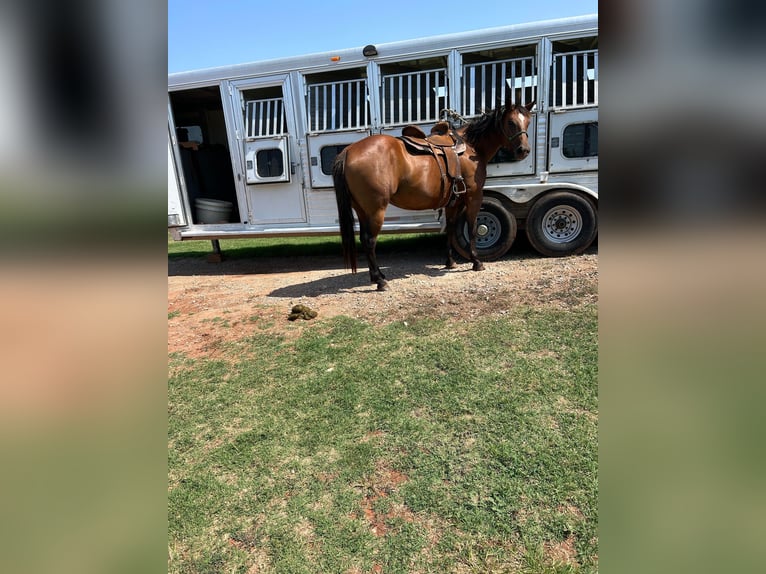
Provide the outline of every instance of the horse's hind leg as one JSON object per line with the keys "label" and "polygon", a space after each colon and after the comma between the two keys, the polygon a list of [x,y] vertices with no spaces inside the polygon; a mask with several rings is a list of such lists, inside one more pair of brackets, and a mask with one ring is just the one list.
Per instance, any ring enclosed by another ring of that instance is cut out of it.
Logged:
{"label": "horse's hind leg", "polygon": [[447,257],[445,265],[445,269],[455,269],[457,266],[453,254],[453,242],[456,231],[456,221],[458,212],[455,207],[448,207],[445,211],[445,217],[446,223],[445,227],[447,239]]}
{"label": "horse's hind leg", "polygon": [[376,251],[377,237],[382,227],[382,223],[384,214],[380,213],[366,220],[360,220],[360,240],[367,256],[371,283],[376,283],[379,291],[387,290],[388,284],[377,262]]}
{"label": "horse's hind leg", "polygon": [[466,210],[466,218],[470,226],[470,245],[469,249],[470,253],[470,257],[473,264],[473,271],[479,271],[484,270],[484,264],[479,260],[476,248],[477,216],[480,210],[482,200],[482,196],[478,195],[467,201]]}

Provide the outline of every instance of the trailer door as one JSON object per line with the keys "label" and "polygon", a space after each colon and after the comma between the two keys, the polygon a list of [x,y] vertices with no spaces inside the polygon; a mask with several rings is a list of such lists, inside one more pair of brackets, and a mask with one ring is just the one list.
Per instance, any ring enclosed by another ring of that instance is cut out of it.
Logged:
{"label": "trailer door", "polygon": [[244,186],[248,212],[248,221],[253,224],[272,223],[297,223],[306,221],[306,214],[296,133],[295,113],[288,76],[255,80],[245,80],[233,82],[231,92],[235,114],[235,122],[238,139],[238,151],[242,177],[237,185]]}
{"label": "trailer door", "polygon": [[549,148],[549,172],[554,173],[594,170],[598,170],[598,108],[593,108],[575,110],[555,111],[550,113],[549,128],[550,137]]}
{"label": "trailer door", "polygon": [[168,227],[186,226],[186,219],[184,213],[179,180],[178,173],[176,169],[171,139],[169,133],[168,144]]}
{"label": "trailer door", "polygon": [[[307,138],[311,184],[313,188],[332,187],[332,163],[339,152],[347,146],[370,135],[370,114],[367,81],[365,77],[357,77],[338,79],[331,81],[315,81],[312,76],[307,76],[308,84],[306,88]],[[349,70],[344,73],[355,76],[361,74],[361,70]]]}

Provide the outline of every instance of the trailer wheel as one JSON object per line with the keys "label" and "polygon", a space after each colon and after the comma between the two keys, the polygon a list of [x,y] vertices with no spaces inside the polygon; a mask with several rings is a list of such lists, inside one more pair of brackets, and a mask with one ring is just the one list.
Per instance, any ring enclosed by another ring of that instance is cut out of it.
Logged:
{"label": "trailer wheel", "polygon": [[543,196],[530,208],[526,222],[526,233],[530,243],[541,254],[547,256],[563,256],[581,253],[593,243],[597,233],[597,217],[595,208],[589,200],[580,195],[566,191],[558,191]]}
{"label": "trailer wheel", "polygon": [[[477,217],[477,223],[476,246],[479,259],[483,261],[492,261],[500,258],[509,250],[516,236],[517,230],[516,218],[509,212],[505,208],[499,200],[491,197],[485,197]],[[455,238],[452,243],[454,249],[464,258],[470,259],[470,246],[468,225],[464,210],[457,218]]]}

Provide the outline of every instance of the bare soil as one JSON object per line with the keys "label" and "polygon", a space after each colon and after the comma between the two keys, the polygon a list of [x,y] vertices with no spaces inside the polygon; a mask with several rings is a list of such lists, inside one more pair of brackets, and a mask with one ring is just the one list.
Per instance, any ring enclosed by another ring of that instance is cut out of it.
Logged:
{"label": "bare soil", "polygon": [[[389,282],[389,291],[380,292],[370,283],[365,260],[361,259],[359,272],[355,275],[344,269],[341,256],[258,257],[210,263],[201,256],[168,260],[168,353],[182,352],[191,356],[216,356],[223,342],[241,339],[251,334],[271,331],[286,336],[297,336],[306,325],[324,321],[336,315],[344,315],[376,323],[410,320],[425,316],[449,318],[457,322],[468,322],[480,316],[512,314],[522,307],[544,306],[565,309],[595,302],[598,297],[598,249],[594,246],[582,255],[559,258],[546,258],[529,251],[508,255],[500,261],[486,262],[484,271],[474,272],[469,262],[459,262],[456,270],[445,270],[442,256],[431,251],[379,255],[379,262]],[[316,319],[288,321],[293,305],[303,304],[318,313]]]}

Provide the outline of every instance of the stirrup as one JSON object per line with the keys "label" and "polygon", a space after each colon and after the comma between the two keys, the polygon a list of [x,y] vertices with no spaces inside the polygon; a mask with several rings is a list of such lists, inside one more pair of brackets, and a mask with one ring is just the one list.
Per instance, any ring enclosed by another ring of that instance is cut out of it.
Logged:
{"label": "stirrup", "polygon": [[[451,191],[453,196],[458,196],[463,194],[467,192],[467,187],[464,180],[463,176],[458,176],[453,179]],[[462,190],[458,190],[458,182],[462,186]]]}

